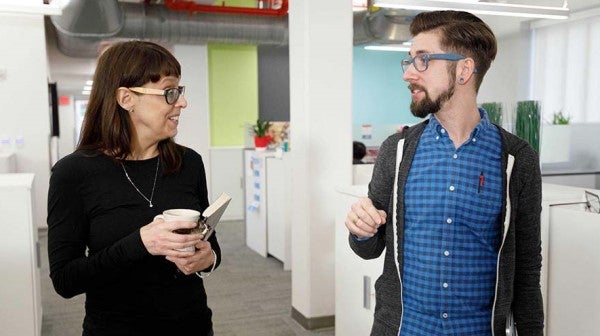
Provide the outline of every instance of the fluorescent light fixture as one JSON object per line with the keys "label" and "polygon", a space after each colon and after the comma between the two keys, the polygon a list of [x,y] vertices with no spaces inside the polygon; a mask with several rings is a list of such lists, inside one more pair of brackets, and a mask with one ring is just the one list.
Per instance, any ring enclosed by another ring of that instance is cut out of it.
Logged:
{"label": "fluorescent light fixture", "polygon": [[87,80],[85,84],[86,85],[90,86],[93,85],[93,80]]}
{"label": "fluorescent light fixture", "polygon": [[86,85],[83,87],[83,91],[91,91],[92,87],[91,85]]}
{"label": "fluorescent light fixture", "polygon": [[81,93],[84,95],[90,95],[91,91],[87,90],[83,90]]}
{"label": "fluorescent light fixture", "polygon": [[474,14],[534,18],[557,19],[567,19],[569,15],[569,10],[566,6],[560,7],[538,6],[519,4],[488,2],[482,2],[439,0],[374,0],[374,6],[384,8],[395,8],[411,10],[429,11],[440,10],[460,10],[470,12]]}
{"label": "fluorescent light fixture", "polygon": [[403,44],[401,45],[396,44],[391,44],[387,45],[368,45],[363,48],[366,50],[389,51],[400,52],[398,51],[409,52],[411,47]]}
{"label": "fluorescent light fixture", "polygon": [[33,14],[48,15],[55,15],[57,16],[62,15],[62,10],[63,8],[60,2],[56,3],[52,2],[54,3],[48,4],[31,4],[27,3],[23,4],[18,4],[0,3],[0,14],[10,13],[11,14],[25,14],[29,15]]}

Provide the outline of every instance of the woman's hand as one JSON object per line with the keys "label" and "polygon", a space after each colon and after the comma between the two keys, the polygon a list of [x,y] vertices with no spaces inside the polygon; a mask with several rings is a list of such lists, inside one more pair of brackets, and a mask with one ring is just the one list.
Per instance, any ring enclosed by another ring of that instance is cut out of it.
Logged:
{"label": "woman's hand", "polygon": [[187,257],[195,255],[194,251],[179,251],[176,249],[183,249],[187,247],[194,246],[203,240],[201,233],[179,234],[172,231],[180,229],[192,229],[196,227],[198,223],[186,221],[165,221],[157,217],[154,221],[144,226],[140,230],[140,234],[143,244],[151,255],[161,255],[177,257]]}
{"label": "woman's hand", "polygon": [[176,264],[176,265],[181,272],[187,275],[191,274],[195,272],[201,271],[210,267],[217,261],[215,256],[212,252],[212,248],[210,243],[206,241],[200,241],[195,245],[196,251],[190,256],[183,257],[171,256],[167,256],[166,259]]}

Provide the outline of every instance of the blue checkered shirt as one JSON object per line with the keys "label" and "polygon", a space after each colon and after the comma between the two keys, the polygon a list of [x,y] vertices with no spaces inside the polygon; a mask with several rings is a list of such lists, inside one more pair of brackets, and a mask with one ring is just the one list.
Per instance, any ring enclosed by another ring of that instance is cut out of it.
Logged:
{"label": "blue checkered shirt", "polygon": [[472,132],[469,139],[457,149],[440,123],[432,116],[419,141],[405,187],[405,224],[402,287],[403,313],[400,330],[400,336],[431,335],[491,335],[491,318],[495,290],[497,255],[499,247],[502,198],[501,138],[498,129],[490,123],[485,110],[480,110],[481,120]]}

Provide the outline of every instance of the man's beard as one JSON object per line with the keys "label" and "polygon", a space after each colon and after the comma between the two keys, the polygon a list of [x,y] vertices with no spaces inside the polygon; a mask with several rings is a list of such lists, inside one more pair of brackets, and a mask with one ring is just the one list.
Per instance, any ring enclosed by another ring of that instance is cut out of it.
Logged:
{"label": "man's beard", "polygon": [[426,94],[423,100],[419,102],[412,100],[410,107],[411,113],[415,116],[419,118],[424,118],[431,114],[435,114],[440,110],[442,105],[452,97],[455,91],[455,83],[451,80],[449,84],[450,87],[444,92],[440,94],[438,98],[434,101],[429,97],[429,93],[423,87],[416,85],[409,85],[409,89],[411,90],[417,89],[421,90]]}

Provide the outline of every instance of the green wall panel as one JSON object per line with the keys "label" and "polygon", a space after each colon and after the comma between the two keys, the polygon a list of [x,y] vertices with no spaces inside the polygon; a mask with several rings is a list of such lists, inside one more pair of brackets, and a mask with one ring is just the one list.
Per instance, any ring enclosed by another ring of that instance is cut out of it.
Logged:
{"label": "green wall panel", "polygon": [[210,120],[211,146],[215,147],[224,146],[244,146],[245,134],[244,124],[253,124],[258,116],[258,80],[257,47],[253,45],[232,45],[210,44],[208,48],[209,76]]}

